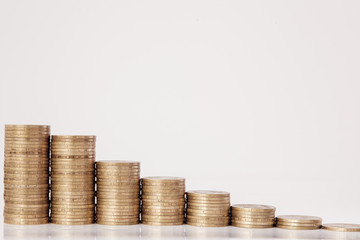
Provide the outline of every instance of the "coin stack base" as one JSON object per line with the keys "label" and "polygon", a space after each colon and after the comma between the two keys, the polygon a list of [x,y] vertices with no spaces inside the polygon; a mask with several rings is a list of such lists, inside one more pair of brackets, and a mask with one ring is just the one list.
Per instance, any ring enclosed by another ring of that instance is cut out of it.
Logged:
{"label": "coin stack base", "polygon": [[236,227],[249,228],[270,228],[274,226],[275,222],[275,212],[276,208],[272,206],[267,205],[251,204],[236,204],[231,207],[231,225]]}
{"label": "coin stack base", "polygon": [[55,224],[68,225],[82,225],[94,223],[95,219],[95,146],[96,136],[52,136],[51,149],[51,222]]}
{"label": "coin stack base", "polygon": [[40,224],[45,224],[49,222],[49,154],[50,126],[42,125],[5,125],[4,181],[4,223],[11,224],[27,225]]}
{"label": "coin stack base", "polygon": [[184,197],[185,191],[185,179],[176,177],[147,177],[142,179],[142,197],[141,220],[143,224],[150,225],[166,226],[173,225],[180,225],[184,223],[184,213],[185,201]]}
{"label": "coin stack base", "polygon": [[322,223],[322,219],[319,217],[312,216],[296,215],[281,215],[283,216],[278,216],[276,219],[276,226],[279,228],[287,229],[292,230],[309,230],[318,229],[320,228]]}
{"label": "coin stack base", "polygon": [[230,218],[229,216],[230,206],[230,195],[228,192],[216,191],[198,190],[193,191],[188,191],[186,194],[187,201],[186,216],[186,224],[190,225],[202,227],[221,227],[228,226]]}
{"label": "coin stack base", "polygon": [[97,205],[96,209],[97,223],[105,225],[131,225],[139,223],[140,205],[140,163],[131,161],[96,161],[97,183]]}

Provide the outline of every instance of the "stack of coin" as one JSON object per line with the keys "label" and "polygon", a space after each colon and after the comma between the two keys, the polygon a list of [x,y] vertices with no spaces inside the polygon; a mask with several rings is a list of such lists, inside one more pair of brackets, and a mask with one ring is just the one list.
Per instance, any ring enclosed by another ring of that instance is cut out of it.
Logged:
{"label": "stack of coin", "polygon": [[51,222],[56,224],[69,225],[73,225],[90,224],[94,222],[95,214],[95,146],[96,136],[52,136],[51,147]]}
{"label": "stack of coin", "polygon": [[140,163],[131,161],[97,161],[96,164],[97,190],[97,205],[96,209],[97,223],[108,225],[130,225],[139,223],[140,205]]}
{"label": "stack of coin", "polygon": [[322,228],[326,230],[334,231],[345,232],[360,232],[360,224],[356,224],[340,223],[328,223],[330,224],[326,224],[322,225]]}
{"label": "stack of coin", "polygon": [[253,228],[270,228],[274,226],[275,222],[275,212],[276,208],[272,206],[267,205],[249,204],[236,204],[231,207],[231,225],[236,227]]}
{"label": "stack of coin", "polygon": [[312,216],[294,215],[281,215],[283,216],[278,216],[276,219],[276,227],[281,228],[295,230],[309,230],[318,229],[320,228],[322,223],[322,219],[319,217]]}
{"label": "stack of coin", "polygon": [[209,227],[221,227],[229,225],[230,215],[230,193],[221,191],[193,190],[195,191],[188,191],[186,194],[187,203],[186,216],[186,223],[190,225],[196,226]]}
{"label": "stack of coin", "polygon": [[50,126],[40,125],[5,125],[4,181],[4,200],[5,204],[4,211],[4,222],[10,224],[44,224],[49,222],[49,152]]}
{"label": "stack of coin", "polygon": [[184,223],[185,193],[185,179],[177,177],[147,177],[142,179],[141,183],[142,185],[142,204],[141,219],[143,224],[152,225],[180,225]]}

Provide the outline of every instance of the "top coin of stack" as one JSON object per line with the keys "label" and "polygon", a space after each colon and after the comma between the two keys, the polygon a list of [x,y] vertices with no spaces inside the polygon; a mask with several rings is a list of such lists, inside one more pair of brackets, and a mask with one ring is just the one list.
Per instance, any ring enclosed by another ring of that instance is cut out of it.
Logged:
{"label": "top coin of stack", "polygon": [[49,222],[49,152],[50,126],[40,125],[5,125],[4,184],[4,199],[5,203],[4,212],[4,222],[10,224],[44,224]]}
{"label": "top coin of stack", "polygon": [[51,222],[56,224],[71,225],[92,224],[95,219],[95,146],[96,136],[52,136],[51,149]]}
{"label": "top coin of stack", "polygon": [[97,223],[108,225],[130,225],[139,223],[140,205],[140,162],[128,161],[97,161],[96,164],[97,190],[97,204],[96,209]]}
{"label": "top coin of stack", "polygon": [[340,223],[329,223],[331,224],[326,224],[322,225],[322,228],[326,230],[334,231],[345,232],[360,232],[360,224],[356,224]]}
{"label": "top coin of stack", "polygon": [[276,208],[272,206],[267,205],[249,204],[236,204],[231,207],[231,225],[238,227],[251,228],[270,228],[274,226],[275,222],[275,212]]}
{"label": "top coin of stack", "polygon": [[185,179],[177,177],[147,177],[142,179],[141,183],[142,185],[142,204],[141,219],[143,224],[154,225],[180,225],[184,223],[184,213],[185,201],[184,197],[185,191]]}
{"label": "top coin of stack", "polygon": [[186,223],[190,225],[206,227],[221,227],[229,225],[230,215],[230,193],[221,191],[194,190],[196,191],[188,191],[186,194],[187,200],[186,219]]}
{"label": "top coin of stack", "polygon": [[279,229],[280,228],[295,230],[309,230],[318,229],[320,228],[322,223],[322,219],[319,217],[312,216],[294,215],[283,215],[277,217],[276,220],[277,221],[276,225]]}

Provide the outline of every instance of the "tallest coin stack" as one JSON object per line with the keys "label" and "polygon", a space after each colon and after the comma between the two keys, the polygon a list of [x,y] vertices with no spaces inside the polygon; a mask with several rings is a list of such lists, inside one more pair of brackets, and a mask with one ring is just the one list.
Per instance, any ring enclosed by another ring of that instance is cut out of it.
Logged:
{"label": "tallest coin stack", "polygon": [[4,166],[4,199],[5,203],[4,212],[4,222],[10,224],[45,224],[49,222],[49,152],[50,126],[44,125],[5,125],[5,143]]}

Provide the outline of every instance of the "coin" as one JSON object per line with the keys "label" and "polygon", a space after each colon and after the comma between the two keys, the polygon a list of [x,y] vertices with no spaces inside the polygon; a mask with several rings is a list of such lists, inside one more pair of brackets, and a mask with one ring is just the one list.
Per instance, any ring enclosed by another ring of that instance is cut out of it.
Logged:
{"label": "coin", "polygon": [[314,216],[296,215],[280,215],[282,216],[277,216],[277,221],[280,222],[290,222],[307,223],[313,223],[313,222],[317,223],[321,223],[322,221],[323,220],[319,217]]}
{"label": "coin", "polygon": [[270,228],[274,227],[274,224],[253,224],[239,223],[235,223],[231,222],[231,225],[236,227],[247,228]]}
{"label": "coin", "polygon": [[360,232],[360,224],[356,224],[340,223],[328,223],[330,224],[326,224],[322,225],[322,228],[326,230],[336,231],[343,232]]}
{"label": "coin", "polygon": [[311,230],[318,229],[322,226],[321,225],[312,227],[310,226],[296,226],[282,225],[278,225],[277,223],[276,227],[279,228],[287,229],[292,230]]}

